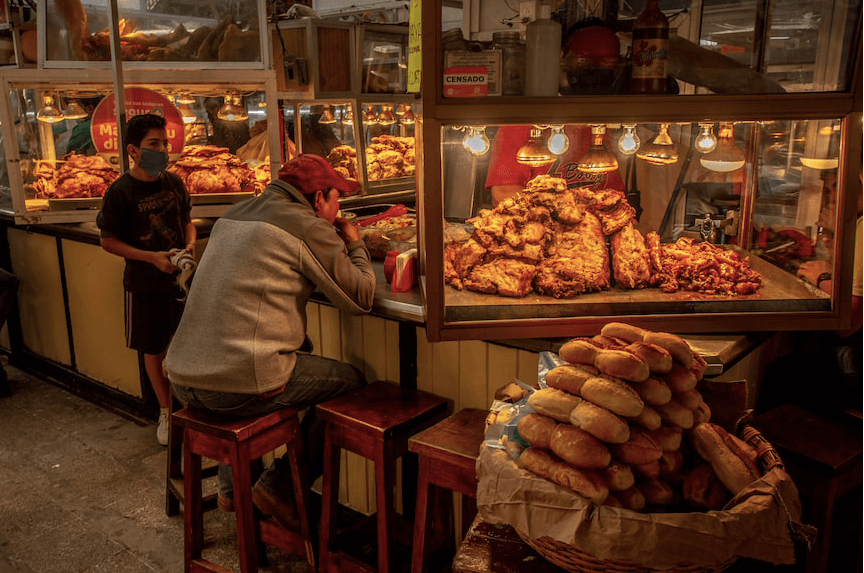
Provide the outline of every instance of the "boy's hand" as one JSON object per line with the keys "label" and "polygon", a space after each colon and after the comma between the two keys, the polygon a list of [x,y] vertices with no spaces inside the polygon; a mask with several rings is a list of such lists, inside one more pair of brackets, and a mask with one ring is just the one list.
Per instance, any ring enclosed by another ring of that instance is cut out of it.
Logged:
{"label": "boy's hand", "polygon": [[153,257],[151,262],[164,273],[172,273],[178,269],[170,262],[171,255],[171,251],[158,251],[153,253]]}
{"label": "boy's hand", "polygon": [[346,219],[339,217],[334,220],[334,225],[345,243],[347,244],[353,241],[359,240],[359,231],[356,225],[355,225]]}

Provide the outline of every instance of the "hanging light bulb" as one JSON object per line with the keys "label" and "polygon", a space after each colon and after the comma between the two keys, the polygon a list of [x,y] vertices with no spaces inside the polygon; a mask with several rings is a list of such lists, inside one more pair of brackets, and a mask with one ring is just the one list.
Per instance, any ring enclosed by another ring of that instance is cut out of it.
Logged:
{"label": "hanging light bulb", "polygon": [[660,126],[660,132],[651,143],[643,147],[637,153],[637,157],[655,165],[666,165],[675,163],[678,159],[677,148],[668,133],[669,123],[662,123]]}
{"label": "hanging light bulb", "polygon": [[244,107],[241,105],[239,97],[230,94],[225,97],[225,102],[216,114],[218,118],[226,121],[237,122],[247,121],[248,115]]}
{"label": "hanging light bulb", "polygon": [[517,162],[534,167],[540,167],[549,165],[555,161],[555,156],[550,154],[547,147],[541,139],[542,129],[536,126],[532,126],[528,141],[517,151]]}
{"label": "hanging light bulb", "polygon": [[463,147],[471,153],[478,156],[483,155],[489,151],[490,147],[490,143],[488,138],[485,133],[485,126],[467,126],[468,133],[465,136],[462,142]]}
{"label": "hanging light bulb", "polygon": [[353,125],[353,112],[350,105],[346,106],[346,110],[343,114],[343,123],[346,125]]}
{"label": "hanging light bulb", "polygon": [[400,118],[398,122],[404,125],[411,125],[415,124],[415,117],[410,107],[408,107]]}
{"label": "hanging light bulb", "polygon": [[594,173],[604,173],[618,169],[618,162],[615,156],[605,148],[604,141],[603,142],[606,129],[605,125],[592,125],[591,129],[592,135],[592,142],[589,148],[586,152],[579,160],[577,166],[577,170],[581,172]]}
{"label": "hanging light bulb", "polygon": [[334,115],[332,110],[332,106],[326,106],[319,119],[319,123],[328,125],[336,123],[336,119]]}
{"label": "hanging light bulb", "polygon": [[378,117],[378,123],[385,126],[394,124],[396,122],[396,118],[392,110],[388,107],[381,111]]}
{"label": "hanging light bulb", "polygon": [[547,142],[548,149],[555,155],[562,155],[569,150],[570,142],[568,136],[563,132],[564,126],[562,125],[551,125],[552,133]]}
{"label": "hanging light bulb", "polygon": [[401,103],[396,106],[395,110],[395,114],[400,117],[402,117],[406,112],[410,110],[410,107],[403,103]]}
{"label": "hanging light bulb", "polygon": [[618,150],[623,154],[628,156],[636,153],[640,146],[640,139],[636,133],[636,124],[623,124],[623,130],[624,130],[617,143]]}
{"label": "hanging light bulb", "polygon": [[832,128],[831,126],[824,126],[818,130],[818,137],[828,137],[827,153],[828,157],[821,158],[804,156],[800,157],[800,162],[806,167],[818,170],[825,170],[836,169],[839,165],[839,160],[836,156],[839,145],[839,123]]}
{"label": "hanging light bulb", "polygon": [[184,104],[191,105],[196,103],[195,98],[188,92],[180,92],[176,100],[178,104]]}
{"label": "hanging light bulb", "polygon": [[731,172],[742,168],[745,164],[744,152],[735,144],[733,131],[734,123],[721,123],[719,130],[718,142],[714,151],[706,154],[700,158],[700,163],[707,169],[718,172]]}
{"label": "hanging light bulb", "polygon": [[193,123],[197,121],[197,116],[188,103],[180,103],[177,107],[180,113],[184,123]]}
{"label": "hanging light bulb", "polygon": [[36,117],[37,120],[45,123],[56,123],[64,120],[65,119],[63,115],[54,103],[54,99],[52,95],[43,95],[43,105],[38,111]]}
{"label": "hanging light bulb", "polygon": [[67,119],[83,119],[88,117],[87,113],[81,106],[78,102],[74,100],[70,100],[70,102],[67,106],[63,111],[63,116]]}
{"label": "hanging light bulb", "polygon": [[718,141],[713,132],[713,123],[699,123],[700,133],[697,137],[694,144],[697,151],[704,154],[712,152],[716,148]]}

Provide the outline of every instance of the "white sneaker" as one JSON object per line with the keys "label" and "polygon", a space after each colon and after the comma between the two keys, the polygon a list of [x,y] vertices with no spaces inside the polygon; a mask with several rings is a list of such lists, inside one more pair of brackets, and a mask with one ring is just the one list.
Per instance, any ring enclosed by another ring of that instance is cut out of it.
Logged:
{"label": "white sneaker", "polygon": [[170,417],[168,411],[161,411],[158,422],[156,436],[157,434],[157,440],[160,445],[166,446],[168,445]]}

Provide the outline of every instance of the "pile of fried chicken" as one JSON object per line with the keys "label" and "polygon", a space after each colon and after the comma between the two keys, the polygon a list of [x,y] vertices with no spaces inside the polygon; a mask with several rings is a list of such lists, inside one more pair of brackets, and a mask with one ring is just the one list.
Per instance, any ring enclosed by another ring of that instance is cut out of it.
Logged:
{"label": "pile of fried chicken", "polygon": [[52,198],[59,199],[99,197],[103,196],[109,185],[119,176],[118,172],[99,155],[90,156],[72,153],[60,158],[55,166],[53,162],[47,161],[39,161],[34,171],[35,180],[32,186],[38,198]]}
{"label": "pile of fried chicken", "polygon": [[[244,160],[230,153],[227,148],[211,145],[186,145],[181,156],[168,170],[179,176],[183,181],[190,195],[199,194],[254,192],[260,192],[266,184],[263,177],[258,177]],[[269,173],[269,163],[266,168]]]}
{"label": "pile of fried chicken", "polygon": [[[645,238],[633,224],[635,212],[621,191],[610,189],[593,190],[588,187],[568,189],[564,179],[543,175],[530,181],[522,192],[469,220],[476,229],[465,243],[453,241],[444,248],[445,282],[458,289],[521,298],[533,292],[558,298],[565,298],[612,288],[634,289],[659,286],[663,292],[690,291],[715,294],[749,294],[758,290],[761,278],[738,253],[683,238],[671,245],[661,245],[657,233],[652,231]],[[606,243],[607,235],[611,240],[611,255]]]}
{"label": "pile of fried chicken", "polygon": [[[365,157],[368,179],[372,181],[413,176],[415,169],[415,145],[413,137],[405,137],[386,135],[372,137],[372,142],[365,150]],[[358,176],[357,169],[356,151],[348,145],[340,145],[331,150],[327,158],[336,171],[345,178],[357,180]]]}

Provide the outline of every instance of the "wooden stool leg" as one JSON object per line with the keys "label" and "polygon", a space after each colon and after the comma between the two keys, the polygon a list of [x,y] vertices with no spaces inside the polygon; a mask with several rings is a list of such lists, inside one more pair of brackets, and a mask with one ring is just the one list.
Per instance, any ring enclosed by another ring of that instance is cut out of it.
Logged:
{"label": "wooden stool leg", "polygon": [[298,432],[298,437],[288,445],[288,453],[293,485],[295,501],[300,523],[300,533],[304,541],[307,564],[307,568],[310,573],[316,571],[316,560],[314,550],[315,543],[313,530],[309,521],[310,498],[303,454],[302,439]]}
{"label": "wooden stool leg", "polygon": [[184,431],[183,444],[183,451],[185,471],[184,488],[184,570],[188,573],[192,572],[192,562],[201,558],[203,547],[203,514],[201,505],[202,497],[201,468],[201,456],[192,453],[192,431]]}
{"label": "wooden stool leg", "polygon": [[810,518],[812,522],[817,528],[817,537],[807,561],[806,569],[807,573],[815,573],[828,571],[830,554],[830,543],[833,515],[833,508],[837,491],[836,479],[820,480],[814,492],[812,503],[812,514]]}
{"label": "wooden stool leg", "polygon": [[232,482],[237,532],[237,540],[240,564],[242,573],[255,573],[258,569],[258,550],[255,518],[254,517],[254,508],[251,498],[252,477],[249,447],[247,443],[236,444],[229,455],[232,472]]}
{"label": "wooden stool leg", "polygon": [[411,569],[412,573],[423,573],[427,556],[425,551],[426,529],[428,520],[427,516],[428,506],[429,482],[429,477],[431,469],[431,459],[421,455],[419,463],[414,528],[412,558]]}
{"label": "wooden stool leg", "polygon": [[395,461],[392,442],[386,439],[382,444],[378,444],[375,450],[374,457],[376,480],[378,563],[378,573],[389,573],[394,554],[394,526],[395,522],[394,491],[396,476],[395,463],[388,463],[388,459]]}
{"label": "wooden stool leg", "polygon": [[332,428],[328,425],[325,430],[324,451],[324,467],[322,489],[322,508],[321,512],[319,562],[321,571],[329,571],[329,557],[330,545],[336,538],[337,525],[336,521],[338,500],[341,448],[335,446],[332,433]]}
{"label": "wooden stool leg", "polygon": [[171,517],[178,514],[180,509],[179,501],[170,487],[170,483],[172,479],[182,478],[182,460],[183,428],[179,425],[174,423],[173,419],[169,419],[169,435],[167,456],[166,481],[166,516]]}

